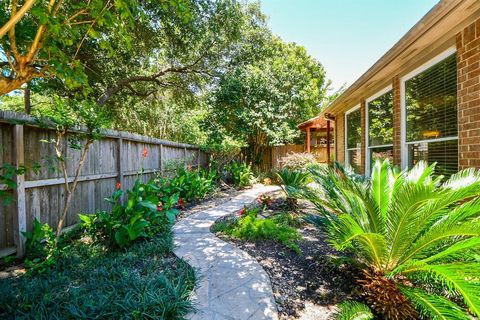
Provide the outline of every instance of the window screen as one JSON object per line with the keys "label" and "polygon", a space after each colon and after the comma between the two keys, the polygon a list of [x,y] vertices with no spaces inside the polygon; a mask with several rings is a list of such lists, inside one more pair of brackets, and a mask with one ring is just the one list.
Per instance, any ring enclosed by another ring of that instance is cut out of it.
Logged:
{"label": "window screen", "polygon": [[360,108],[346,115],[346,164],[351,165],[355,172],[359,172],[361,163],[361,154],[360,150],[361,146],[361,113]]}
{"label": "window screen", "polygon": [[360,109],[358,109],[346,115],[347,129],[347,149],[356,148],[360,148],[361,144],[361,114]]}
{"label": "window screen", "polygon": [[370,161],[370,166],[378,159],[382,160],[385,159],[389,159],[392,164],[393,162],[393,93],[391,90],[386,93],[368,102],[367,106],[368,114],[368,158]]}
{"label": "window screen", "polygon": [[408,165],[413,166],[417,161],[424,160],[430,162],[437,162],[437,173],[449,176],[458,170],[458,146],[457,91],[456,55],[454,54],[405,82],[406,131],[406,140],[408,152]]}
{"label": "window screen", "polygon": [[386,93],[368,103],[368,120],[369,146],[376,146],[393,144],[393,95],[392,90]]}

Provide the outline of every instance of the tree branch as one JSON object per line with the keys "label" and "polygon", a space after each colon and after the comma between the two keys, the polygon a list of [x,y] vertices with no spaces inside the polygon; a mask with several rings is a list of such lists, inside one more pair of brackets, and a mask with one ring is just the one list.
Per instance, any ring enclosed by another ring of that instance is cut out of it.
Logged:
{"label": "tree branch", "polygon": [[5,25],[0,28],[0,38],[4,38],[2,37],[13,28],[18,22],[31,8],[34,4],[36,0],[27,0],[21,8],[14,15],[12,11],[12,15],[9,20],[5,24]]}

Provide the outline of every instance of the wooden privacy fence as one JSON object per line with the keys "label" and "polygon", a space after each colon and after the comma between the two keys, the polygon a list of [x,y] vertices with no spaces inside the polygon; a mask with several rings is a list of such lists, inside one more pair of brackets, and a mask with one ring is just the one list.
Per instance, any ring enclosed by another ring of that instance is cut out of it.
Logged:
{"label": "wooden privacy fence", "polygon": [[[30,166],[35,163],[41,166],[38,173],[28,170],[25,174],[16,176],[17,190],[9,190],[14,200],[7,205],[0,202],[0,257],[14,253],[23,254],[23,240],[22,231],[31,230],[35,218],[56,228],[64,201],[63,177],[57,168],[54,144],[47,142],[54,140],[56,136],[55,130],[39,126],[35,119],[26,115],[0,110],[0,164],[7,163],[17,166],[23,165]],[[104,130],[102,139],[94,142],[91,147],[81,174],[66,221],[65,226],[71,226],[79,222],[78,213],[91,213],[101,210],[108,210],[112,207],[103,199],[111,195],[117,182],[121,183],[123,189],[131,188],[143,168],[143,179],[148,180],[157,172],[164,173],[169,162],[184,160],[187,166],[198,167],[207,165],[208,155],[195,146],[157,139],[130,133],[111,130]],[[67,158],[69,180],[73,181],[75,167],[80,157],[80,150],[69,148],[66,143],[62,147]],[[143,157],[144,149],[148,150],[148,155]],[[6,186],[0,185],[1,190],[8,190]]]}

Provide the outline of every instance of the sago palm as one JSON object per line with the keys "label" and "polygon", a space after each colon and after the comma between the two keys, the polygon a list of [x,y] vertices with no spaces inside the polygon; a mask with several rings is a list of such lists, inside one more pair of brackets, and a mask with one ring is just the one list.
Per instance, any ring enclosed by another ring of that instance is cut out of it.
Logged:
{"label": "sago palm", "polygon": [[[363,268],[362,276],[358,280],[364,301],[376,314],[385,319],[470,319],[469,314],[480,317],[480,172],[473,169],[461,171],[447,179],[434,175],[434,166],[421,162],[409,171],[400,172],[392,168],[388,161],[377,161],[373,167],[370,179],[361,179],[357,176],[352,176],[340,166],[311,171],[318,188],[305,190],[299,193],[314,203],[320,213],[316,221],[326,229],[330,243],[338,250],[350,252]],[[348,304],[338,318],[347,320]],[[361,319],[369,319],[364,311]]]}
{"label": "sago palm", "polygon": [[293,195],[293,193],[300,189],[305,188],[311,180],[309,172],[307,172],[295,169],[284,168],[276,172],[278,184],[284,192],[286,196],[286,202],[289,208],[294,209],[297,205],[297,199]]}

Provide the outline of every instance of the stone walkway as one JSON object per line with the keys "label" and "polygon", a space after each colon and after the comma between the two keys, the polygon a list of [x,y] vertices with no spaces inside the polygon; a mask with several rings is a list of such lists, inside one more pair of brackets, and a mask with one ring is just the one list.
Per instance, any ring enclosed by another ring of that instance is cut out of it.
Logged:
{"label": "stone walkway", "polygon": [[219,239],[210,232],[210,227],[218,218],[239,210],[245,205],[253,202],[261,194],[279,189],[277,187],[257,185],[252,188],[243,192],[232,199],[218,206],[191,215],[181,220],[174,226],[175,254],[184,259],[193,267],[199,271],[199,283],[194,294],[194,303],[198,313],[189,316],[188,319],[202,320],[245,319],[277,319],[277,312],[269,278],[266,273],[256,260],[243,251]]}

